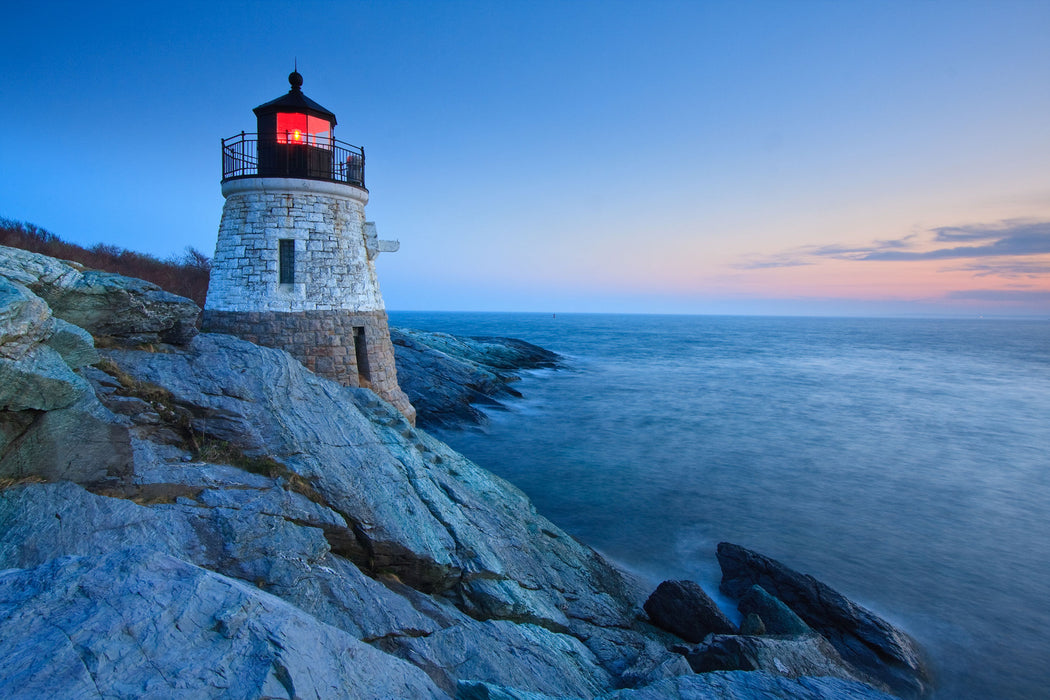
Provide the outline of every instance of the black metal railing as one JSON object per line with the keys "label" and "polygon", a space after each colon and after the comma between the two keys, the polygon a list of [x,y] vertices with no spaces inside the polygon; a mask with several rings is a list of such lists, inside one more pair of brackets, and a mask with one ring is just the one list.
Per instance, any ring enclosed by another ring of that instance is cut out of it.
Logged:
{"label": "black metal railing", "polygon": [[322,139],[304,143],[282,142],[278,139],[259,140],[256,133],[242,133],[222,140],[222,182],[233,179],[255,177],[293,177],[331,181],[354,185],[364,188],[364,149],[333,139]]}

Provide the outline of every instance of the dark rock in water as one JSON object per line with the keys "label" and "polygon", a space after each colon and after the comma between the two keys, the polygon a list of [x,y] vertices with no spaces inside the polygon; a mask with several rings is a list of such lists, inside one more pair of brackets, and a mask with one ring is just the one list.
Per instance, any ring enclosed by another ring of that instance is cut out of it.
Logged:
{"label": "dark rock in water", "polygon": [[930,690],[930,676],[921,652],[916,642],[904,632],[811,576],[799,573],[770,558],[736,545],[723,542],[718,545],[717,554],[723,574],[720,590],[734,598],[742,598],[752,586],[757,584],[784,603],[808,625],[831,642],[845,660],[864,672],[883,681],[896,693],[909,697],[922,696]]}
{"label": "dark rock in water", "polygon": [[653,624],[676,635],[685,640],[694,643],[700,642],[709,634],[731,634],[736,631],[734,626],[698,584],[692,581],[663,581],[645,603],[644,608]]}
{"label": "dark rock in water", "polygon": [[803,635],[813,632],[805,623],[781,601],[767,593],[761,586],[756,585],[747,590],[738,603],[738,608],[742,615],[749,616],[754,615],[760,618],[766,631],[761,634],[778,635]]}
{"label": "dark rock in water", "polygon": [[417,411],[417,422],[420,427],[429,428],[485,423],[485,415],[476,406],[501,407],[500,398],[521,396],[509,384],[519,379],[516,371],[557,366],[558,355],[539,347],[517,339],[482,337],[465,338],[447,334],[395,328],[391,328],[399,383]]}
{"label": "dark rock in water", "polygon": [[888,691],[887,687],[864,676],[843,660],[833,646],[822,637],[814,633],[792,638],[728,635],[713,635],[685,657],[696,673],[705,673],[713,671],[761,671],[793,678],[804,676],[827,676],[867,683]]}

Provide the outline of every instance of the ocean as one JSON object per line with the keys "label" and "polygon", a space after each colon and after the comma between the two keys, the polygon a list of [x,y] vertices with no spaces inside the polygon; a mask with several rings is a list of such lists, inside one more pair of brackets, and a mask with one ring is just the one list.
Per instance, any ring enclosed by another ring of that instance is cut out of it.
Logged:
{"label": "ocean", "polygon": [[564,355],[563,368],[528,372],[516,386],[525,396],[490,414],[488,426],[437,432],[450,446],[524,490],[550,520],[652,584],[671,578],[693,578],[715,595],[720,575],[715,555],[717,542],[728,541],[759,551],[826,582],[853,600],[906,629],[926,650],[937,678],[939,699],[1027,699],[1050,696],[1050,379],[1050,320],[886,319],[406,312],[390,312],[391,325],[468,335],[519,337]]}

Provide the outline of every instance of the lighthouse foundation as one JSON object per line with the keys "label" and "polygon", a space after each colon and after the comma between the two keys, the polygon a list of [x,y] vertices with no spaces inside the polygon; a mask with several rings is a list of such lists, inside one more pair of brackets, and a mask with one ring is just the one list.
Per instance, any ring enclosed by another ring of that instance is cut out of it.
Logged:
{"label": "lighthouse foundation", "polygon": [[284,350],[313,372],[346,386],[368,388],[393,405],[413,423],[415,414],[406,394],[398,386],[393,349],[385,311],[358,312],[341,310],[290,312],[261,311],[237,312],[205,310],[202,324],[205,330],[233,335],[257,344]]}

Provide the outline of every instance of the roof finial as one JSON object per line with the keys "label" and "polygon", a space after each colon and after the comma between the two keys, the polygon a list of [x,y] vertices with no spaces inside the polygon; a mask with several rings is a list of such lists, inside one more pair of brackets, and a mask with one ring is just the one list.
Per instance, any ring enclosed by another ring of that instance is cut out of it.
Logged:
{"label": "roof finial", "polygon": [[288,79],[293,91],[299,91],[303,83],[303,79],[302,75],[298,73],[297,66],[297,56],[293,62],[294,67],[293,71],[288,77]]}

